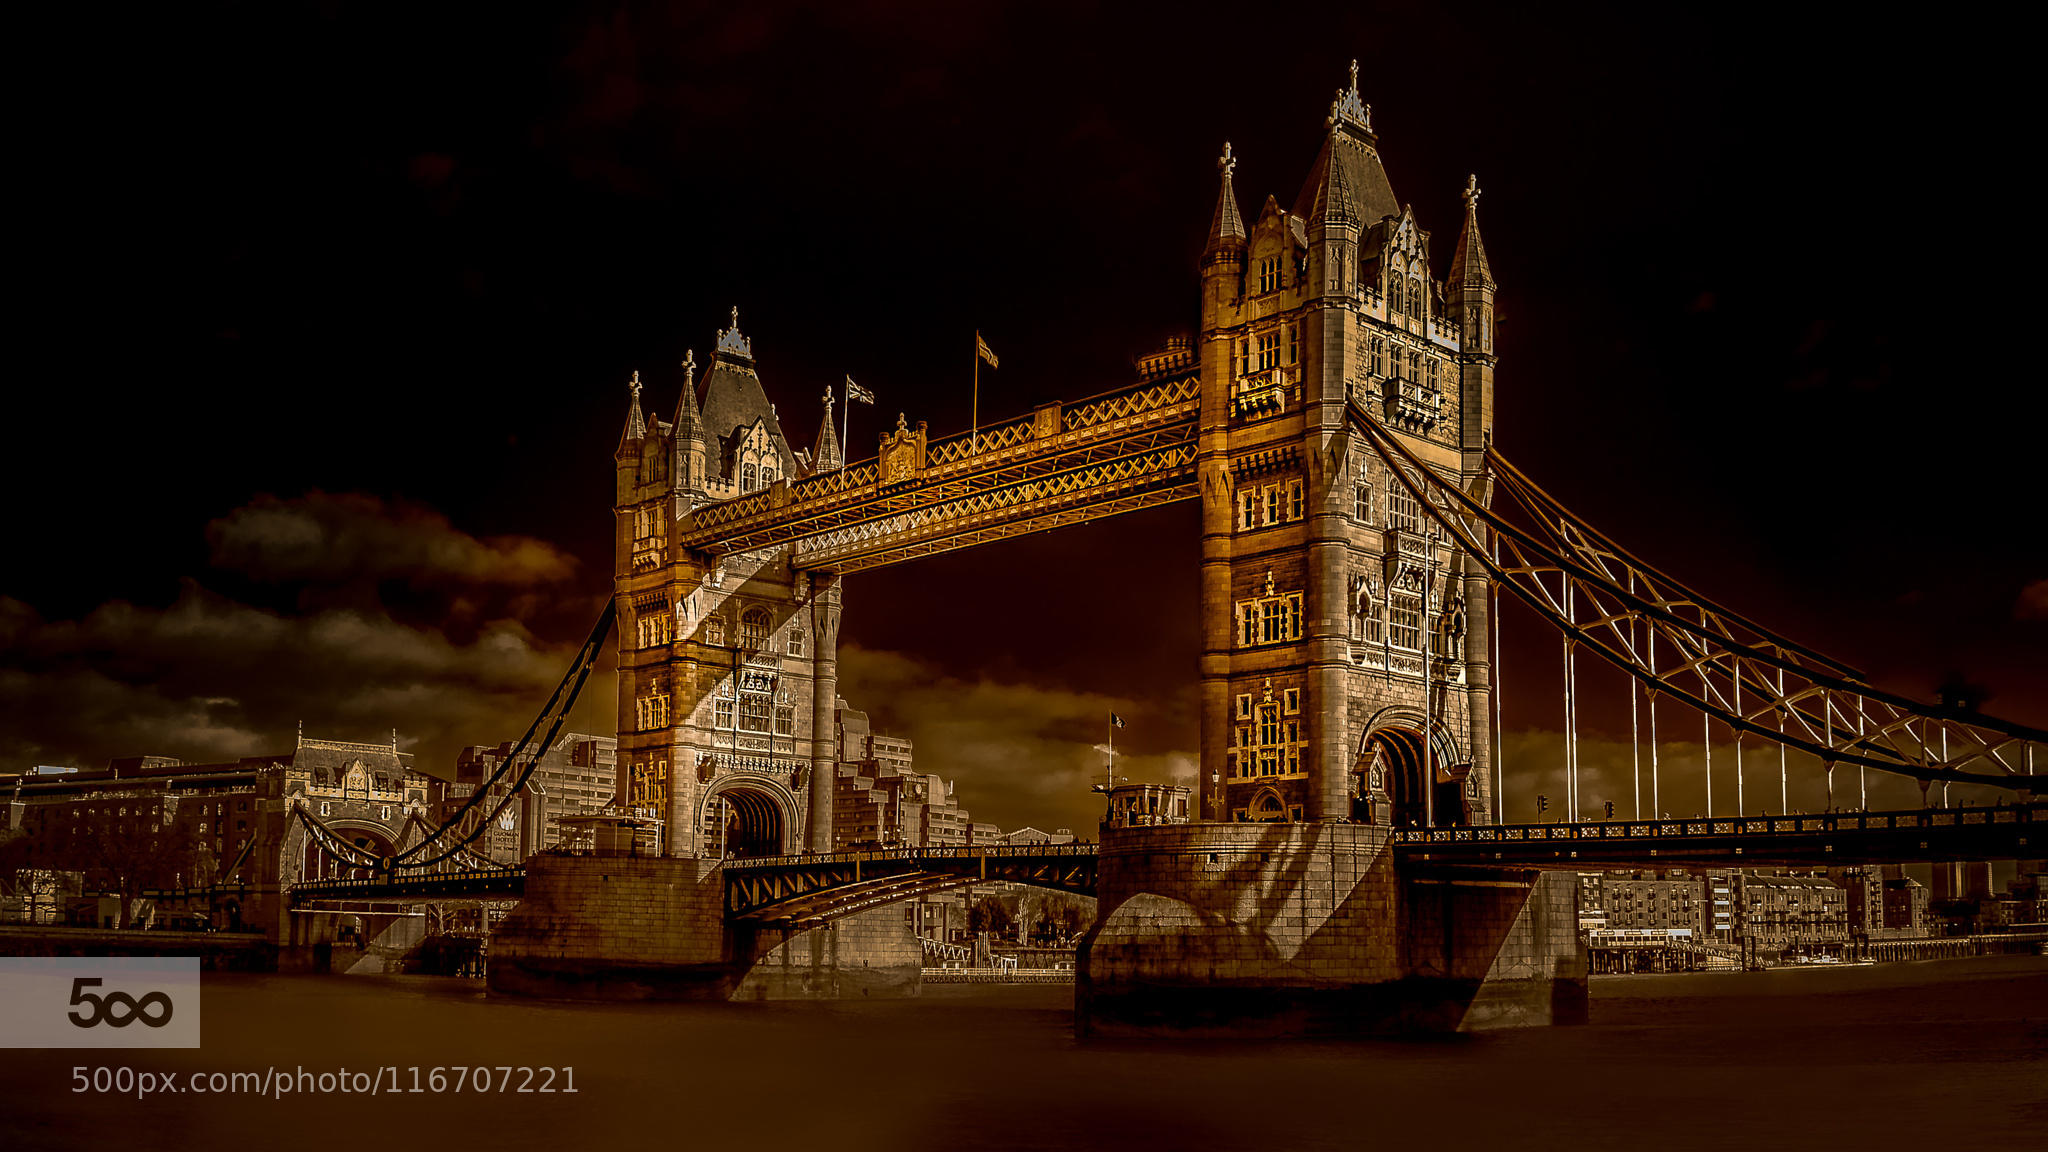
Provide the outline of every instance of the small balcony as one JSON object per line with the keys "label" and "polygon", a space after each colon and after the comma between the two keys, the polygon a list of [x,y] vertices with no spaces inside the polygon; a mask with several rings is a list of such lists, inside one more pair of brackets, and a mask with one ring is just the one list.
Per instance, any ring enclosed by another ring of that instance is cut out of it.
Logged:
{"label": "small balcony", "polygon": [[1383,410],[1386,419],[1395,426],[1411,431],[1424,432],[1435,426],[1443,417],[1443,395],[1440,390],[1405,377],[1395,376],[1383,381],[1382,390]]}

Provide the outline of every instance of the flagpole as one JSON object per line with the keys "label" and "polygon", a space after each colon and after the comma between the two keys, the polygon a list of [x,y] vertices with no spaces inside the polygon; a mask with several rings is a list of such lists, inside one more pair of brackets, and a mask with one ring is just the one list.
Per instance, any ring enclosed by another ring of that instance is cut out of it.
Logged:
{"label": "flagpole", "polygon": [[1108,736],[1108,751],[1106,768],[1105,791],[1105,796],[1113,789],[1114,781],[1113,763],[1114,759],[1114,732],[1115,728],[1114,713],[1107,728]]}
{"label": "flagpole", "polygon": [[[850,408],[852,400],[850,387],[843,390],[842,409],[842,429],[841,446],[842,458],[840,468],[844,470],[850,458]],[[847,380],[850,386],[851,379],[849,374]]]}
{"label": "flagpole", "polygon": [[981,357],[982,339],[976,329],[976,347],[974,353],[972,406],[969,455],[975,453],[975,442],[978,438],[978,368]]}

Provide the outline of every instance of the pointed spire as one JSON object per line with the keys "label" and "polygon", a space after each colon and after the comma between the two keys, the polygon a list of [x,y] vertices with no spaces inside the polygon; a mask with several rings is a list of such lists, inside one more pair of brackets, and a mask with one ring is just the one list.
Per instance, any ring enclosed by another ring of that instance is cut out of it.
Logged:
{"label": "pointed spire", "polygon": [[1310,222],[1354,227],[1360,224],[1356,193],[1350,172],[1346,153],[1335,147],[1334,137],[1337,129],[1332,125],[1331,140],[1327,141],[1313,177],[1316,181],[1306,220]]}
{"label": "pointed spire", "polygon": [[1246,233],[1235,196],[1232,178],[1236,161],[1230,143],[1226,142],[1217,165],[1222,174],[1219,198],[1204,250],[1205,258],[1227,248],[1244,246]]}
{"label": "pointed spire", "polygon": [[1476,217],[1477,203],[1481,193],[1474,174],[1468,177],[1468,184],[1461,194],[1466,206],[1465,220],[1450,268],[1449,285],[1492,286],[1492,281]]}
{"label": "pointed spire", "polygon": [[734,306],[731,311],[731,327],[718,333],[715,354],[727,354],[751,360],[751,341],[740,333],[738,318],[738,308]]}
{"label": "pointed spire", "polygon": [[702,437],[702,432],[694,380],[696,368],[693,349],[687,349],[682,363],[685,373],[685,383],[678,401],[673,426],[675,438],[680,443],[690,437]]}
{"label": "pointed spire", "polygon": [[823,396],[824,413],[813,451],[813,470],[820,472],[837,469],[842,466],[841,448],[833,427],[833,394],[829,384]]}
{"label": "pointed spire", "polygon": [[629,385],[631,399],[628,416],[620,445],[622,449],[629,443],[643,441],[647,433],[646,425],[640,401],[642,386],[636,369],[632,375]]}

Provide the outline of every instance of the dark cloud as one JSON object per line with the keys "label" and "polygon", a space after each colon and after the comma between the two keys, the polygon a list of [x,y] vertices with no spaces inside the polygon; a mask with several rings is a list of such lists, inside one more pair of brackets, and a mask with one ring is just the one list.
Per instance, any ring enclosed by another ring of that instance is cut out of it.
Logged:
{"label": "dark cloud", "polygon": [[2040,621],[2048,621],[2048,578],[2033,581],[2023,587],[2014,608],[2014,617],[2019,620]]}
{"label": "dark cloud", "polygon": [[579,562],[553,545],[528,536],[476,537],[455,529],[443,514],[424,506],[358,493],[329,494],[317,491],[291,500],[264,495],[207,525],[214,565],[273,582],[346,583],[389,579],[520,588],[562,583],[575,577]]}

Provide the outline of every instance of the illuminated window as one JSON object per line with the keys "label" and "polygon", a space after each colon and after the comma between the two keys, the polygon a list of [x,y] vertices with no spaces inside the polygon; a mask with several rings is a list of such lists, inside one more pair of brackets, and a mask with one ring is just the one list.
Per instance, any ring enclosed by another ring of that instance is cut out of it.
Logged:
{"label": "illuminated window", "polygon": [[1280,259],[1276,257],[1269,257],[1261,260],[1260,273],[1261,293],[1267,293],[1277,290],[1281,285]]}
{"label": "illuminated window", "polygon": [[1276,366],[1280,335],[1277,329],[1258,334],[1255,338],[1255,347],[1253,371],[1266,371]]}

